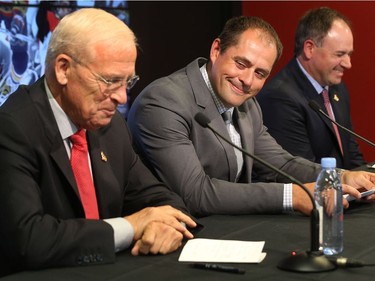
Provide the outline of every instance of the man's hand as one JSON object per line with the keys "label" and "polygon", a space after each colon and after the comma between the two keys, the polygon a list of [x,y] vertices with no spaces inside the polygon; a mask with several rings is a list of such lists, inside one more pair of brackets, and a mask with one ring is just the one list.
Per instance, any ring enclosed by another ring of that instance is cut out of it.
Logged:
{"label": "man's hand", "polygon": [[[292,194],[293,198],[293,209],[302,213],[306,215],[310,215],[313,207],[311,200],[305,190],[301,187],[295,184],[293,184]],[[304,184],[311,194],[313,197],[314,195],[314,191],[315,183],[307,183],[305,184]]]}
{"label": "man's hand", "polygon": [[125,217],[131,224],[133,226],[135,234],[134,236],[134,240],[140,239],[144,232],[148,224],[152,222],[161,222],[172,227],[176,230],[180,232],[187,238],[192,238],[193,236],[181,222],[185,223],[188,226],[193,228],[197,225],[191,218],[180,211],[170,206],[163,206],[159,207],[149,207],[145,208],[140,211],[133,214]]}
{"label": "man's hand", "polygon": [[[311,200],[307,194],[301,187],[296,185],[297,184],[293,184],[293,209],[302,213],[306,215],[310,215],[313,206]],[[343,194],[347,194],[351,195],[356,198],[360,198],[361,196],[359,191],[355,188],[354,187],[347,184],[342,183],[342,188]],[[313,183],[306,183],[305,185],[310,192],[314,198],[314,194],[315,182]],[[343,205],[344,209],[349,207],[349,203],[344,197],[343,200]]]}
{"label": "man's hand", "polygon": [[186,229],[185,225],[192,228],[196,227],[196,223],[191,218],[180,211],[170,206],[163,206],[159,207],[149,207],[124,218],[133,226],[134,232],[134,236],[133,240],[136,242],[132,250],[133,255],[153,253],[154,254],[161,253],[163,254],[171,252],[177,249],[181,244],[183,238],[185,237],[189,239],[193,238],[193,234]]}
{"label": "man's hand", "polygon": [[[341,181],[344,187],[344,185],[348,185],[356,189],[360,192],[361,192],[375,188],[375,173],[373,173],[362,171],[346,171],[342,173],[341,177]],[[375,199],[375,194],[374,194],[365,198],[365,200],[370,200],[374,201]],[[357,195],[356,198],[360,198]]]}
{"label": "man's hand", "polygon": [[146,227],[141,238],[137,240],[134,246],[131,251],[132,255],[136,256],[140,254],[145,254],[143,255],[152,254],[167,254],[174,251],[179,248],[182,244],[183,234],[172,227],[163,223],[159,222],[150,222]]}

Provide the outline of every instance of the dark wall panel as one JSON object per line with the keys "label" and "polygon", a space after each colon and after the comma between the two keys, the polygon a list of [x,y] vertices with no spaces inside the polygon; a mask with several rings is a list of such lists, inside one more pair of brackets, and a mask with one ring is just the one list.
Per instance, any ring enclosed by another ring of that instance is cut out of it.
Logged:
{"label": "dark wall panel", "polygon": [[226,20],[234,15],[241,15],[241,2],[229,1],[161,1],[129,1],[130,21],[130,26],[135,33],[138,39],[140,47],[136,68],[137,72],[141,77],[141,79],[131,92],[132,100],[144,87],[157,78],[167,75],[181,68],[194,59],[200,56],[207,57],[213,40],[218,36]]}

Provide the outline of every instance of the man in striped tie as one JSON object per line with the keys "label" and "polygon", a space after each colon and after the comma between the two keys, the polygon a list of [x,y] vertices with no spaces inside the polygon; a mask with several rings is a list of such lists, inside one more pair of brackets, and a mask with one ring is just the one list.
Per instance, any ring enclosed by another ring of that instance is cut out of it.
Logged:
{"label": "man in striped tie", "polygon": [[309,101],[314,101],[335,121],[347,128],[353,130],[350,112],[350,103],[349,92],[342,80],[344,73],[352,67],[351,58],[353,51],[353,37],[350,21],[339,12],[327,7],[321,7],[308,11],[301,19],[296,30],[295,38],[294,57],[269,81],[265,85],[258,95],[257,99],[262,109],[264,122],[270,133],[282,147],[295,156],[300,156],[317,163],[324,157],[335,157],[337,162],[337,168],[352,169],[366,164],[355,137],[340,129],[335,124],[313,110],[309,105]]}

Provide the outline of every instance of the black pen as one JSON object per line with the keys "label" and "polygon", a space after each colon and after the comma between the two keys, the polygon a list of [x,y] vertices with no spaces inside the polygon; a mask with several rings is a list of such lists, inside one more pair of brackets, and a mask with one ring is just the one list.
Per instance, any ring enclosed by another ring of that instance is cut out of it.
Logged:
{"label": "black pen", "polygon": [[230,273],[241,274],[245,274],[245,270],[243,269],[238,268],[229,266],[224,266],[215,264],[199,263],[194,263],[190,265],[195,268],[211,270],[225,272]]}

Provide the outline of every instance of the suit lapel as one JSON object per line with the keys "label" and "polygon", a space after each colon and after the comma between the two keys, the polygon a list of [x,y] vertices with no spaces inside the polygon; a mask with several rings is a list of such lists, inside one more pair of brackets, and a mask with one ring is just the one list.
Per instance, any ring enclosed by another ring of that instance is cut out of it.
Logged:
{"label": "suit lapel", "polygon": [[55,162],[57,166],[65,177],[69,183],[71,188],[73,189],[79,199],[79,194],[77,186],[74,177],[70,163],[70,161],[67,154],[66,149],[61,139],[60,133],[59,135],[58,133],[55,140],[52,144],[50,154],[52,158]]}
{"label": "suit lapel", "polygon": [[50,144],[49,153],[52,158],[61,172],[67,180],[71,187],[79,198],[78,190],[75,181],[68,156],[56,122],[48,99],[44,85],[44,76],[38,80],[38,82],[31,86],[30,97],[33,102],[42,122],[42,126],[45,128],[46,136]]}
{"label": "suit lapel", "polygon": [[[237,167],[237,161],[233,146],[229,144],[221,138],[217,136],[217,139],[223,147],[225,152],[229,168],[229,175],[230,181],[234,182],[236,178],[238,168]],[[211,121],[211,126],[217,131],[224,137],[228,140],[231,140],[230,136],[223,119],[222,120],[222,116],[218,113],[216,106],[215,107],[211,112],[215,112],[216,109],[216,117],[212,119],[210,119]]]}
{"label": "suit lapel", "polygon": [[[204,64],[207,60],[203,58],[199,58],[188,65],[186,71],[192,87],[193,94],[197,103],[198,107],[202,108],[202,113],[207,116],[210,121],[210,125],[216,130],[223,136],[230,141],[230,137],[225,125],[224,121],[219,113],[200,70],[199,68]],[[216,136],[218,141],[224,149],[226,155],[227,161],[229,168],[229,175],[230,181],[234,182],[236,177],[237,171],[237,164],[235,152],[233,147],[229,144],[220,138],[221,137]],[[205,128],[204,130],[210,130]]]}
{"label": "suit lapel", "polygon": [[[317,113],[322,120],[323,122],[331,132],[331,133],[335,135],[335,132],[331,121],[327,118],[322,115],[323,114]],[[323,110],[328,116],[328,112],[324,104],[323,97],[322,98],[321,94],[316,94],[316,97],[314,99],[320,106],[321,110]]]}
{"label": "suit lapel", "polygon": [[[344,124],[344,122],[343,122],[347,117],[342,114],[347,111],[346,110],[342,110],[341,108],[343,104],[340,100],[341,99],[340,94],[335,86],[331,86],[329,90],[329,93],[332,109],[335,117],[335,121],[339,124]],[[341,141],[343,147],[343,151],[348,151],[347,142],[348,144],[348,138],[350,138],[350,135],[345,132],[344,132],[339,128],[340,135]],[[339,144],[337,140],[337,144],[339,147]]]}
{"label": "suit lapel", "polygon": [[[248,152],[254,151],[254,133],[252,129],[248,129],[254,127],[250,124],[249,123],[247,114],[243,111],[243,107],[241,105],[240,107],[234,109],[234,117],[236,120],[240,133],[242,146],[245,151],[250,151]],[[252,169],[247,169],[247,167],[253,167],[253,164],[254,160],[246,155],[243,155],[244,159],[244,165],[242,173],[246,172],[246,182],[251,182]]]}
{"label": "suit lapel", "polygon": [[334,86],[331,86],[329,90],[329,94],[332,108],[333,111],[335,116],[335,120],[339,123],[340,123],[345,119],[342,114],[344,112],[341,108],[340,98],[340,94]]}
{"label": "suit lapel", "polygon": [[[99,208],[100,217],[105,218],[109,216],[109,214],[121,214],[121,210],[122,202],[121,204],[123,186],[119,183],[112,170],[110,165],[116,165],[116,163],[111,163],[111,158],[107,147],[101,144],[101,131],[99,130],[87,132],[87,136],[92,170]],[[119,196],[114,196],[115,193]],[[117,164],[121,166],[121,163]]]}
{"label": "suit lapel", "polygon": [[[321,94],[318,94],[315,89],[311,83],[302,71],[298,65],[296,59],[293,59],[290,63],[290,68],[294,76],[296,76],[295,80],[302,91],[300,92],[304,93],[307,103],[311,100],[313,100],[317,102],[320,106],[320,107],[324,112],[328,114],[328,113],[325,107]],[[335,137],[335,132],[331,121],[330,121],[325,117],[318,113],[317,113],[324,123]]]}

